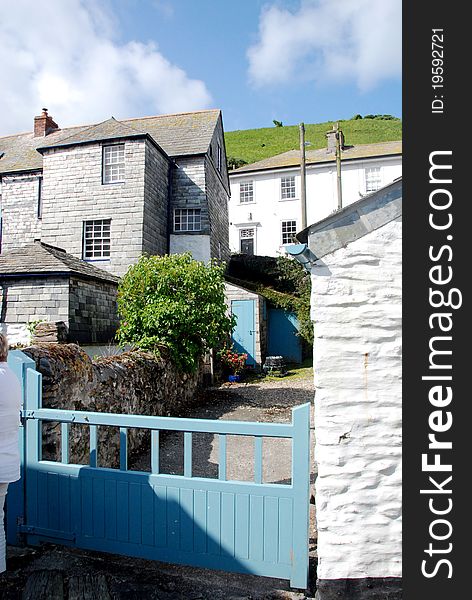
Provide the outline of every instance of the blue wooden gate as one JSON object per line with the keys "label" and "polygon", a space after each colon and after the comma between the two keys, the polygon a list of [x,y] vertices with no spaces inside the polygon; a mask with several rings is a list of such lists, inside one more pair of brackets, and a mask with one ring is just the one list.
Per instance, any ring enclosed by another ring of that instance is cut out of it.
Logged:
{"label": "blue wooden gate", "polygon": [[232,300],[231,305],[231,313],[236,316],[237,321],[232,336],[234,350],[240,353],[247,353],[248,357],[246,361],[247,365],[253,366],[256,364],[255,355],[255,300]]}
{"label": "blue wooden gate", "polygon": [[[188,419],[47,409],[41,407],[41,376],[24,354],[10,353],[9,361],[24,383],[25,401],[23,412],[24,432],[24,462],[22,479],[8,492],[8,543],[18,543],[18,535],[23,535],[27,544],[35,545],[45,541],[77,547],[175,563],[289,579],[293,587],[306,588],[308,571],[309,473],[309,403],[293,409],[292,422],[287,424]],[[290,439],[292,444],[292,472],[290,484],[263,484],[263,441],[265,437]],[[227,435],[254,436],[254,481],[227,480]],[[192,476],[192,433],[214,433],[218,439],[219,454],[218,479]],[[163,430],[184,432],[184,476],[160,473],[159,450],[159,433]],[[127,461],[127,439],[130,428],[151,429],[151,472],[129,471]],[[97,429],[100,425],[118,427],[120,432],[120,467],[116,469],[97,466]],[[69,449],[69,428],[72,423],[87,425],[89,434],[89,465],[72,464]],[[57,462],[42,459],[42,422],[61,423],[61,461]]]}

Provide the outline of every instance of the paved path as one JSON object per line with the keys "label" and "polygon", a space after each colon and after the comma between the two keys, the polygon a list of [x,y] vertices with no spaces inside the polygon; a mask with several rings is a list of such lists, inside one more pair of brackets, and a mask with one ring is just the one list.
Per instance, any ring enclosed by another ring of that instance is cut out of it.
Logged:
{"label": "paved path", "polygon": [[[312,598],[303,593],[291,591],[287,581],[179,566],[138,559],[67,549],[55,546],[47,546],[39,549],[9,549],[8,573],[0,576],[0,600],[168,600],[172,599],[199,600],[255,600],[284,599],[291,600]],[[187,412],[186,416],[200,418],[274,422],[290,422],[292,407],[313,400],[313,380],[310,376],[303,378],[289,378],[250,384],[228,384],[207,390],[200,403]],[[264,481],[276,482],[288,482],[290,477],[291,454],[285,440],[268,440],[264,446]],[[228,478],[245,480],[253,478],[253,438],[228,436]],[[217,477],[217,438],[208,434],[201,434],[194,440],[193,455],[194,475]],[[178,473],[183,469],[182,441],[173,434],[164,437],[161,449],[163,471]],[[316,553],[314,523],[314,507],[311,505],[310,558],[313,567]],[[149,457],[145,455],[133,461],[132,468],[148,469]]]}

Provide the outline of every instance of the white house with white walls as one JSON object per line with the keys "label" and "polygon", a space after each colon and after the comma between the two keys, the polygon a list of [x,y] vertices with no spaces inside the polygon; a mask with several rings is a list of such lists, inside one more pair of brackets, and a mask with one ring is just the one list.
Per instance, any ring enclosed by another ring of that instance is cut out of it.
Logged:
{"label": "white house with white walls", "polygon": [[[229,206],[229,244],[232,252],[272,256],[285,255],[284,246],[293,242],[293,235],[302,228],[300,184],[300,150],[292,150],[229,172],[231,195]],[[347,206],[393,181],[402,175],[402,141],[395,141],[353,146],[345,145],[342,150],[342,192],[343,206]],[[338,209],[336,161],[332,136],[329,131],[327,149],[306,150],[306,185],[307,223],[317,223]]]}
{"label": "white house with white walls", "polygon": [[370,600],[385,598],[400,600],[402,596],[402,508],[401,503],[402,465],[402,186],[399,180],[298,233],[298,240],[307,245],[305,263],[311,272],[312,287],[311,308],[314,325],[315,417],[315,459],[318,471],[315,487],[316,514],[318,538],[317,599]]}

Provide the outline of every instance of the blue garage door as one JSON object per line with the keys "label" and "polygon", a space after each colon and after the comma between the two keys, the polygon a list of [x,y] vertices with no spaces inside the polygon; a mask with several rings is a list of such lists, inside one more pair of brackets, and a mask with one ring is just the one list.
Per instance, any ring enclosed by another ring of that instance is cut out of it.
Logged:
{"label": "blue garage door", "polygon": [[295,314],[281,309],[276,309],[270,308],[268,312],[268,355],[273,356],[282,356],[291,362],[302,363],[302,350],[300,337],[297,335],[300,327],[299,322]]}

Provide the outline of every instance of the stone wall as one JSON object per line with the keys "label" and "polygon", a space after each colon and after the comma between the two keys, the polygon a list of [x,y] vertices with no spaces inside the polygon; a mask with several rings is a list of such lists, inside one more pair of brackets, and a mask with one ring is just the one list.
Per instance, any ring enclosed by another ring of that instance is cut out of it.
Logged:
{"label": "stone wall", "polygon": [[124,274],[129,265],[137,261],[143,252],[143,228],[144,212],[146,140],[126,140],[125,145],[125,181],[121,183],[102,184],[102,157],[103,147],[101,143],[74,146],[70,148],[57,148],[45,152],[43,162],[44,183],[43,188],[43,198],[42,241],[61,248],[77,257],[82,258],[83,246],[83,224],[85,220],[111,219],[111,259],[93,262],[98,266],[119,275]]}
{"label": "stone wall", "polygon": [[0,321],[7,324],[20,324],[35,320],[60,321],[68,322],[69,316],[69,299],[68,294],[69,290],[68,277],[49,276],[45,277],[24,277],[20,279],[0,277],[0,296],[1,316]]}
{"label": "stone wall", "polygon": [[[43,406],[50,408],[130,414],[165,416],[177,416],[194,402],[203,379],[203,368],[194,374],[183,374],[166,358],[159,359],[148,353],[129,352],[92,361],[76,344],[43,344],[22,350],[35,361],[37,370],[43,374]],[[98,433],[99,450],[98,455],[99,465],[116,467],[119,463],[118,431],[113,428],[99,428]],[[84,428],[71,428],[70,441],[71,461],[88,465],[88,437]],[[53,460],[60,460],[60,427],[53,424],[43,430],[44,442],[43,457]],[[150,434],[144,430],[130,430],[128,445],[130,456],[136,455]]]}
{"label": "stone wall", "polygon": [[[205,169],[205,156],[196,157],[180,157],[176,159],[176,165],[172,173],[172,190],[170,236],[170,253],[172,254],[190,251],[195,259],[207,262],[211,257],[210,236],[211,232],[206,192]],[[174,232],[174,213],[175,209],[201,209],[201,230],[197,232]]]}
{"label": "stone wall", "polygon": [[207,197],[211,236],[211,256],[220,260],[225,261],[229,260],[230,253],[229,248],[229,239],[228,210],[229,194],[224,186],[220,175],[214,166],[211,160],[207,157],[205,163],[205,168],[207,187]]}
{"label": "stone wall", "polygon": [[[315,456],[318,466],[316,486],[320,599],[378,597],[387,591],[375,584],[378,595],[369,595],[368,578],[380,578],[395,589],[388,598],[400,598],[401,552],[401,404],[402,398],[401,375],[401,219],[396,219],[324,257],[312,267],[312,316],[314,323],[315,420],[316,436]],[[340,587],[357,578],[368,593],[358,595],[339,592]]]}
{"label": "stone wall", "polygon": [[169,177],[170,163],[151,142],[146,141],[146,150],[145,154],[146,160],[144,193],[143,238],[143,252],[153,255],[165,255],[168,251],[168,219]]}
{"label": "stone wall", "polygon": [[119,324],[117,312],[117,284],[104,281],[90,280],[83,280],[76,277],[71,277],[70,282],[69,313],[69,331],[70,341],[82,343],[112,342]]}
{"label": "stone wall", "polygon": [[38,217],[38,201],[41,172],[34,173],[2,176],[0,205],[2,217],[2,241],[1,252],[3,253],[30,243],[41,237],[41,221]]}

